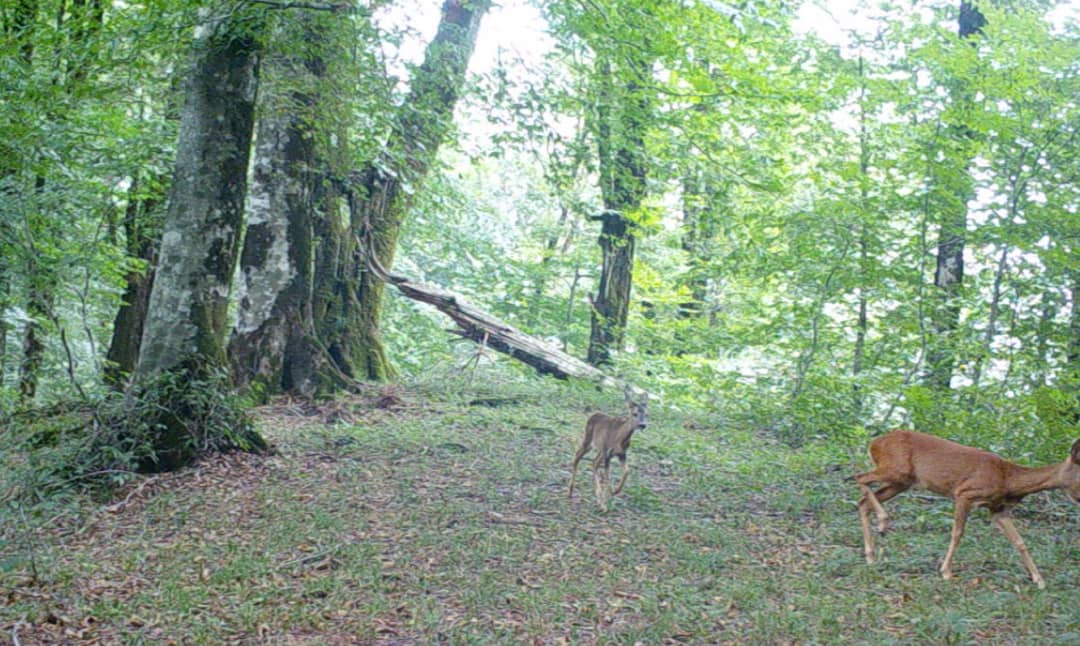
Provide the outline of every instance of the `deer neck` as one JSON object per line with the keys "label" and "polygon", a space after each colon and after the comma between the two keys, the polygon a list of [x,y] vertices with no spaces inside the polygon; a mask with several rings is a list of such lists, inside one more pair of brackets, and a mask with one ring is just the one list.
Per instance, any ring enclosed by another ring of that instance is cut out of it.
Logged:
{"label": "deer neck", "polygon": [[637,428],[636,425],[631,424],[629,427],[617,434],[617,440],[619,445],[624,446],[629,443],[629,442]]}
{"label": "deer neck", "polygon": [[1061,479],[1060,475],[1061,465],[1049,465],[1041,467],[1026,467],[1014,464],[1010,464],[1007,487],[1010,496],[1024,496],[1029,494],[1060,487]]}

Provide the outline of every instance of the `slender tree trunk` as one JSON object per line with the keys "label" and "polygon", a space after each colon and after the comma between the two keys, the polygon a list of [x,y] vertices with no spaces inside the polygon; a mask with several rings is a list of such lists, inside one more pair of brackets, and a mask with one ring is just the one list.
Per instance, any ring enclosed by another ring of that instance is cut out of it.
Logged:
{"label": "slender tree trunk", "polygon": [[991,356],[994,337],[997,333],[997,328],[1001,305],[1001,298],[1002,286],[1008,262],[1009,245],[1005,244],[1002,249],[995,273],[986,330],[979,353],[972,370],[972,399],[980,384],[986,360]]}
{"label": "slender tree trunk", "polygon": [[[856,335],[851,368],[853,380],[852,391],[856,414],[860,414],[863,407],[863,397],[862,388],[859,381],[865,367],[866,341],[868,330],[868,298],[865,286],[858,287],[857,304]],[[868,250],[869,246],[867,227],[864,222],[860,227],[858,244],[859,248],[860,280],[866,280],[866,276],[870,263]]]}
{"label": "slender tree trunk", "polygon": [[859,206],[858,221],[859,285],[857,289],[857,305],[856,336],[852,361],[852,374],[853,380],[852,391],[856,417],[861,417],[863,406],[863,395],[859,380],[864,368],[868,327],[868,301],[866,285],[871,267],[869,231],[867,220],[871,208],[868,188],[869,184],[870,151],[868,125],[869,118],[866,108],[866,79],[863,60],[860,55],[859,64],[860,92],[859,101],[860,108],[859,151]]}
{"label": "slender tree trunk", "polygon": [[712,231],[707,220],[711,209],[721,208],[720,201],[714,194],[717,190],[710,186],[708,181],[700,169],[691,169],[683,179],[683,214],[681,247],[687,254],[690,264],[689,284],[691,296],[690,300],[679,304],[679,315],[683,318],[699,318],[703,315],[705,302],[707,297],[707,285],[704,266],[708,259],[707,254],[708,244],[712,236]]}
{"label": "slender tree trunk", "polygon": [[[361,240],[365,248],[356,248],[352,241],[334,241],[320,265],[333,264],[325,273],[318,273],[316,313],[319,336],[335,361],[335,369],[356,379],[386,380],[396,373],[387,355],[379,328],[384,296],[383,283],[367,269],[367,253],[387,270],[392,267],[402,224],[410,206],[412,194],[427,175],[451,123],[453,111],[464,84],[467,65],[473,51],[481,19],[491,4],[488,0],[445,0],[437,33],[427,48],[423,64],[416,71],[408,98],[400,111],[383,158],[354,174],[349,202],[351,235]],[[338,225],[332,222],[326,225],[333,230]]]}
{"label": "slender tree trunk", "polygon": [[[7,335],[12,329],[7,320],[7,311],[13,305],[12,286],[12,275],[14,271],[16,254],[15,245],[16,233],[9,218],[0,217],[0,389],[4,385],[7,363]],[[4,16],[3,31],[7,37],[17,43],[20,54],[18,63],[28,67],[32,64],[34,49],[34,23],[38,11],[37,0],[17,0]],[[9,205],[17,200],[20,168],[16,160],[17,151],[10,149],[7,143],[0,141],[0,193]]]}
{"label": "slender tree trunk", "polygon": [[[14,218],[0,217],[0,387],[3,387],[8,349],[8,334],[11,330],[6,314],[14,301],[11,291],[16,254],[15,245],[16,234],[12,222]],[[33,34],[38,13],[38,0],[16,0],[8,11],[3,14],[4,20],[3,27],[4,35],[18,44],[18,64],[29,67],[33,61]],[[0,194],[9,205],[16,203],[19,181],[19,166],[16,160],[18,152],[9,148],[5,142],[0,142]]]}
{"label": "slender tree trunk", "polygon": [[629,310],[635,243],[632,219],[634,212],[640,209],[646,193],[645,131],[650,104],[640,82],[648,77],[650,68],[646,60],[632,60],[626,83],[616,89],[611,63],[602,59],[598,65],[598,78],[602,86],[596,125],[603,211],[600,219],[602,226],[598,242],[602,251],[602,266],[596,295],[592,300],[591,333],[587,359],[590,364],[597,366],[611,362],[613,352],[622,349]]}
{"label": "slender tree trunk", "polygon": [[1074,265],[1070,272],[1071,282],[1071,313],[1068,331],[1069,335],[1066,348],[1066,387],[1072,389],[1076,397],[1076,405],[1073,417],[1075,423],[1080,421],[1080,270]]}
{"label": "slender tree trunk", "polygon": [[[49,319],[51,300],[51,285],[41,274],[35,271],[38,260],[31,247],[25,256],[29,281],[26,310],[29,317],[23,334],[22,353],[19,365],[19,388],[20,400],[25,403],[34,399],[37,390],[38,370],[43,359],[45,347],[42,337],[41,321]],[[19,42],[20,63],[29,68],[33,63],[35,22],[38,11],[38,2],[34,0],[18,0],[11,11],[11,17],[5,26],[8,33]],[[35,196],[34,200],[23,200],[24,237],[32,247],[34,243],[34,232],[30,222],[39,219],[27,212],[44,186],[44,178],[38,175],[29,192]],[[17,165],[8,165],[5,160],[1,179],[11,182],[7,190],[14,198],[20,184],[20,170]],[[13,258],[9,245],[19,237],[11,223],[5,220],[3,225],[4,258]],[[5,285],[4,310],[7,305],[7,290],[11,284],[8,272],[13,270],[14,264],[5,259],[3,263],[5,274],[2,279]],[[2,332],[6,349],[7,324],[3,323]],[[0,152],[7,146],[0,143]],[[5,312],[0,311],[0,322]],[[10,157],[14,160],[14,150]]]}
{"label": "slender tree trunk", "polygon": [[[955,362],[956,337],[959,321],[961,292],[964,275],[964,250],[966,242],[967,214],[967,203],[974,195],[974,186],[968,169],[972,155],[968,148],[975,136],[964,123],[950,125],[947,131],[950,143],[959,149],[958,168],[950,169],[960,177],[953,182],[943,179],[945,197],[941,219],[934,284],[939,290],[939,302],[935,308],[932,321],[934,336],[929,348],[926,381],[929,386],[940,391],[949,390]],[[973,3],[964,0],[960,4],[958,34],[963,39],[970,39],[980,34],[987,21]],[[954,99],[963,106],[969,106],[972,100],[970,87],[954,88]]]}
{"label": "slender tree trunk", "polygon": [[[562,249],[566,249],[567,244],[572,236],[572,229],[566,225],[570,220],[570,208],[565,204],[561,204],[555,232],[548,235],[544,243],[544,249],[539,265],[539,270],[536,274],[532,300],[529,304],[526,319],[531,327],[541,321],[540,307],[549,282],[554,275],[556,270],[552,266],[553,262]],[[564,239],[563,231],[567,231]]]}
{"label": "slender tree trunk", "polygon": [[[35,178],[33,190],[34,198],[24,216],[24,234],[27,249],[26,264],[28,283],[26,306],[28,318],[24,332],[22,357],[19,379],[20,400],[24,403],[32,401],[37,393],[40,369],[45,359],[46,321],[59,333],[68,357],[68,371],[76,387],[72,356],[55,310],[58,284],[55,262],[49,256],[38,253],[39,237],[58,239],[58,223],[52,214],[40,211],[41,196],[45,193],[47,178],[39,173]],[[70,35],[70,41],[89,51],[91,38],[101,29],[104,18],[104,7],[99,0],[73,0],[71,7],[62,7],[57,16],[57,27]],[[79,56],[70,56],[53,59],[65,93],[71,97],[79,86],[85,83],[90,69]],[[14,13],[23,37],[28,39],[32,34],[32,24],[37,8],[37,3],[23,0],[16,5]],[[31,64],[34,46],[28,41],[22,45],[22,56],[26,64]],[[63,113],[50,110],[49,119],[59,122],[65,118]]]}
{"label": "slender tree trunk", "polygon": [[[39,174],[35,180],[31,208],[33,212],[25,214],[24,236],[26,241],[26,275],[28,279],[26,306],[28,317],[23,334],[22,355],[19,372],[19,395],[21,403],[26,404],[34,400],[37,392],[40,369],[44,361],[46,332],[44,327],[46,322],[55,319],[53,309],[55,302],[55,272],[52,265],[43,261],[43,256],[38,253],[36,237],[42,230],[48,231],[52,228],[49,222],[36,211],[40,196],[45,187],[45,178]],[[51,239],[56,233],[51,231],[45,235]]]}
{"label": "slender tree trunk", "polygon": [[156,213],[161,199],[157,195],[145,196],[141,195],[147,190],[135,175],[128,193],[129,197],[123,224],[128,256],[143,261],[145,269],[129,271],[125,278],[125,291],[114,321],[110,345],[106,355],[107,362],[104,372],[104,381],[114,389],[121,390],[125,387],[127,379],[135,370],[138,360],[145,319],[147,314],[157,261],[161,224]]}

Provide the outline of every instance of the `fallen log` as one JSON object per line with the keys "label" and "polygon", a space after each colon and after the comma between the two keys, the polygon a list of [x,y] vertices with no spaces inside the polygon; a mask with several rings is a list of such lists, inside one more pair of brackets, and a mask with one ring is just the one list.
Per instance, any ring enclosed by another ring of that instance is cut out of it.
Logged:
{"label": "fallen log", "polygon": [[644,390],[614,378],[582,360],[565,353],[546,342],[523,332],[469,303],[458,295],[441,288],[411,280],[403,276],[391,274],[374,263],[369,262],[369,267],[383,281],[396,287],[400,293],[411,299],[431,305],[451,318],[459,328],[450,332],[503,353],[534,368],[540,373],[554,376],[561,379],[578,378],[594,382],[600,386],[622,389],[628,387],[636,394],[645,394]]}

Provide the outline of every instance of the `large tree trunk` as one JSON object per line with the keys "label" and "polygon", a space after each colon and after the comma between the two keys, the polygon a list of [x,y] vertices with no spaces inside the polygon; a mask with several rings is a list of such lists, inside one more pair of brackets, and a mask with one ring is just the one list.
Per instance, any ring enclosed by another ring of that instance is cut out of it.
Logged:
{"label": "large tree trunk", "polygon": [[[143,388],[174,375],[177,381],[209,379],[226,366],[225,349],[229,296],[244,219],[244,201],[254,118],[262,10],[238,3],[222,15],[205,18],[197,33],[181,117],[175,173],[161,243],[160,260],[152,291],[136,375],[137,388]],[[191,437],[196,420],[185,419],[192,398],[207,395],[183,388],[169,398],[160,423],[165,429],[151,438],[157,468],[168,470],[183,465],[209,446],[219,448],[221,444],[202,438],[196,446]]]}
{"label": "large tree trunk", "polygon": [[[259,383],[269,392],[281,392],[291,370],[286,353],[292,339],[306,339],[305,322],[311,320],[308,288],[311,280],[312,220],[314,141],[310,128],[300,121],[295,112],[283,112],[279,107],[277,112],[269,114],[260,122],[244,250],[241,255],[237,321],[229,345],[229,353],[234,382],[241,386]],[[310,394],[313,388],[309,375],[296,384],[298,394]]]}
{"label": "large tree trunk", "polygon": [[318,211],[325,206],[317,202],[326,193],[320,189],[324,160],[319,156],[316,120],[324,111],[318,85],[324,82],[326,65],[316,21],[307,14],[302,16],[298,38],[309,44],[304,57],[286,55],[264,66],[261,94],[262,118],[259,124],[244,249],[241,255],[237,321],[228,348],[234,383],[244,387],[256,384],[267,394],[285,391],[309,397],[318,388],[317,373],[324,359],[313,338],[312,290],[314,230]]}
{"label": "large tree trunk", "polygon": [[632,216],[641,207],[646,191],[645,132],[649,104],[640,82],[648,77],[649,66],[644,60],[631,58],[632,67],[624,72],[628,79],[620,86],[614,82],[612,66],[604,59],[599,63],[598,76],[602,89],[596,120],[596,126],[603,212],[600,218],[602,226],[598,242],[602,251],[602,267],[596,296],[592,300],[591,333],[587,357],[590,364],[599,365],[610,363],[613,351],[621,350],[628,317],[635,245]]}
{"label": "large tree trunk", "polygon": [[224,366],[224,342],[230,290],[243,223],[247,168],[252,135],[259,55],[256,38],[242,22],[238,13],[202,26],[186,88],[181,120],[175,172],[163,234],[157,275],[154,282],[137,374],[146,378],[190,361],[207,366]]}
{"label": "large tree trunk", "polygon": [[[975,135],[962,121],[958,124],[951,124],[947,130],[950,142],[959,150],[953,157],[958,167],[945,169],[956,177],[950,182],[944,175],[940,179],[944,196],[937,253],[934,283],[940,297],[932,316],[933,337],[928,350],[926,384],[937,390],[944,391],[950,388],[955,363],[956,333],[959,323],[961,290],[964,276],[964,253],[967,223],[967,202],[975,196],[973,182],[968,170],[973,154],[968,150]],[[980,34],[987,21],[973,4],[965,0],[960,3],[957,34],[964,40]],[[954,89],[954,100],[963,107],[972,103],[972,90],[962,85]],[[965,107],[960,110],[961,115],[970,111]]]}
{"label": "large tree trunk", "polygon": [[[411,194],[426,177],[452,121],[453,110],[463,87],[467,65],[472,54],[481,18],[491,4],[488,0],[445,0],[437,34],[427,48],[423,64],[416,71],[409,94],[396,121],[383,157],[354,174],[349,202],[351,235],[363,241],[366,249],[357,249],[352,241],[335,240],[319,265],[326,268],[317,274],[316,322],[319,336],[335,362],[335,369],[353,378],[383,380],[395,374],[386,353],[379,329],[383,297],[383,283],[369,273],[361,257],[370,252],[383,267],[392,267],[402,224],[411,204]],[[338,226],[332,222],[326,225],[331,228]]]}

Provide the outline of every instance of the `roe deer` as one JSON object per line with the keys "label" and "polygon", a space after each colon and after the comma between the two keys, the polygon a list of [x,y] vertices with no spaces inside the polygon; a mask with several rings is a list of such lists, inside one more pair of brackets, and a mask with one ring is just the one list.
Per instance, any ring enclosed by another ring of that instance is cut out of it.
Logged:
{"label": "roe deer", "polygon": [[[576,454],[572,464],[572,473],[569,485],[569,498],[573,497],[574,485],[578,463],[592,447],[598,451],[593,463],[593,472],[599,506],[603,511],[607,511],[608,496],[620,493],[629,472],[627,453],[633,433],[646,427],[648,393],[644,395],[640,403],[634,402],[628,387],[624,393],[629,415],[621,417],[614,417],[601,413],[595,413],[588,419],[582,443]],[[614,491],[609,494],[610,482],[609,469],[611,460],[616,457],[620,460],[622,471],[620,479]]]}
{"label": "roe deer", "polygon": [[[874,508],[878,521],[878,531],[883,534],[888,528],[888,516],[881,504],[915,485],[955,500],[954,521],[949,547],[939,569],[944,579],[952,578],[951,566],[957,546],[963,534],[969,510],[976,507],[987,507],[994,521],[1017,550],[1034,583],[1041,589],[1046,586],[1010,516],[1010,510],[1029,494],[1050,489],[1064,489],[1080,505],[1080,439],[1073,444],[1068,458],[1062,463],[1035,468],[1025,467],[1008,461],[993,453],[918,432],[897,430],[875,439],[870,445],[869,454],[875,465],[874,470],[854,476],[863,493],[858,503],[867,563],[874,563],[874,550],[869,509]],[[876,491],[872,491],[869,485],[876,482],[884,484]]]}

